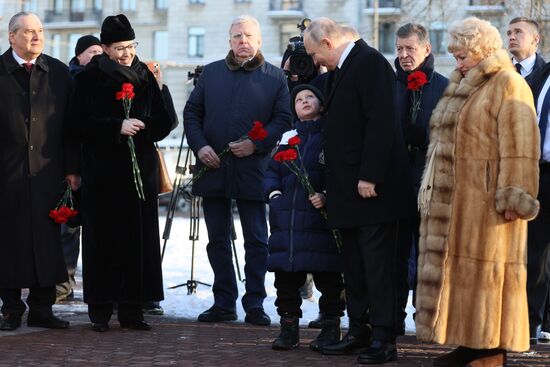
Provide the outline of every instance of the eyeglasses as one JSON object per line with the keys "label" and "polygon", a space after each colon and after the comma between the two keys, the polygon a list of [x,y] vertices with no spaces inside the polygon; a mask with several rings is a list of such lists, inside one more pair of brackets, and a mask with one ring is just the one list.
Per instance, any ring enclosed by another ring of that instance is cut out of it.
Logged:
{"label": "eyeglasses", "polygon": [[117,52],[121,53],[125,50],[132,51],[136,49],[139,44],[137,41],[126,46],[120,46],[114,47],[114,50]]}
{"label": "eyeglasses", "polygon": [[232,34],[231,37],[234,40],[240,40],[241,38],[252,39],[256,37],[256,36],[257,35],[248,33],[248,34],[243,33],[240,33],[236,34]]}

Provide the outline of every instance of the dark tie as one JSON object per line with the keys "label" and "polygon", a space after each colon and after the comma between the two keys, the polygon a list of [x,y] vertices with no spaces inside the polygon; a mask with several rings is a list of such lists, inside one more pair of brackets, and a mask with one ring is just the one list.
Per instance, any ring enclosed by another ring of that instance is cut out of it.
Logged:
{"label": "dark tie", "polygon": [[545,97],[544,98],[541,110],[539,117],[539,126],[541,137],[540,141],[541,143],[541,158],[542,160],[542,155],[548,122],[548,115],[550,111],[550,88],[546,93]]}
{"label": "dark tie", "polygon": [[521,76],[521,71],[522,65],[520,63],[516,63],[515,66],[517,71]]}
{"label": "dark tie", "polygon": [[33,64],[31,63],[23,63],[22,65],[30,75],[31,72],[33,67]]}

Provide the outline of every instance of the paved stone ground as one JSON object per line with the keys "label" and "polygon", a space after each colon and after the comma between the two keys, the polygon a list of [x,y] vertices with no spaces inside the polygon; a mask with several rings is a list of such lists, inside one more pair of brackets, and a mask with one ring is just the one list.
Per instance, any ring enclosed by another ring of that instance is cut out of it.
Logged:
{"label": "paved stone ground", "polygon": [[[154,366],[286,366],[357,366],[355,356],[329,357],[309,350],[308,344],[317,334],[317,330],[301,328],[301,347],[290,352],[272,351],[271,342],[278,334],[278,327],[255,327],[240,323],[205,324],[189,320],[160,316],[147,316],[148,321],[155,327],[149,332],[125,330],[120,329],[117,322],[111,322],[112,329],[104,334],[92,331],[86,315],[80,312],[66,317],[72,324],[68,330],[52,330],[22,327],[17,332],[0,332],[0,366],[133,366],[137,367]],[[421,344],[417,342],[414,336],[404,336],[399,339],[399,360],[384,366],[432,366],[431,359],[439,354],[450,351],[450,347]],[[537,345],[530,353],[509,354],[509,366],[550,366],[550,345]]]}

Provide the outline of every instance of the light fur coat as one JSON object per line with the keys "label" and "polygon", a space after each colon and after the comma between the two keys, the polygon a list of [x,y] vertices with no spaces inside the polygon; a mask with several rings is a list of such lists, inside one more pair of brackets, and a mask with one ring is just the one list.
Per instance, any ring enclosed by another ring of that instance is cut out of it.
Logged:
{"label": "light fur coat", "polygon": [[[465,78],[457,69],[452,73],[449,85],[433,113],[430,122],[431,136],[427,157],[434,153],[434,178],[428,216],[423,215],[420,230],[420,249],[418,262],[417,307],[416,321],[417,337],[421,340],[443,344],[455,344],[478,349],[501,348],[513,351],[529,350],[529,326],[526,291],[526,248],[527,222],[538,214],[538,163],[540,151],[539,134],[531,90],[523,79],[514,69],[507,53],[501,49],[470,70]],[[505,210],[516,211],[520,219],[508,222],[503,215]]]}

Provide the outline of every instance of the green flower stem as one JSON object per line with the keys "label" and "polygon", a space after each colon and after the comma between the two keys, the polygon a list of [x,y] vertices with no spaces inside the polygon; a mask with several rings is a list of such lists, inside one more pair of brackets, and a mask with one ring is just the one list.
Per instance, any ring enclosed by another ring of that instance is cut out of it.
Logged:
{"label": "green flower stem", "polygon": [[[303,167],[303,163],[301,163],[302,169],[297,165],[295,161],[290,161],[289,164],[286,160],[282,162],[295,174],[302,185],[307,192],[309,196],[315,195],[316,192],[311,183],[307,174],[307,171]],[[337,248],[339,254],[341,254],[342,238],[340,233],[338,229],[331,229]],[[324,207],[319,209],[321,216],[326,220],[328,219],[328,215]],[[295,148],[298,152],[298,155],[301,160],[300,154],[296,146]]]}
{"label": "green flower stem", "polygon": [[130,135],[127,141],[131,155],[133,172],[134,182],[136,189],[139,198],[144,201],[145,197],[143,189],[143,185],[140,172],[139,166],[137,161],[137,157],[135,151],[135,145],[132,137]]}
{"label": "green flower stem", "polygon": [[[145,201],[145,197],[143,188],[143,184],[135,150],[135,145],[132,137],[128,136],[127,144],[128,144],[130,152],[132,162],[132,166],[134,182],[139,199]],[[123,105],[126,119],[129,119],[129,114],[131,107],[132,99],[124,97],[123,100]]]}

